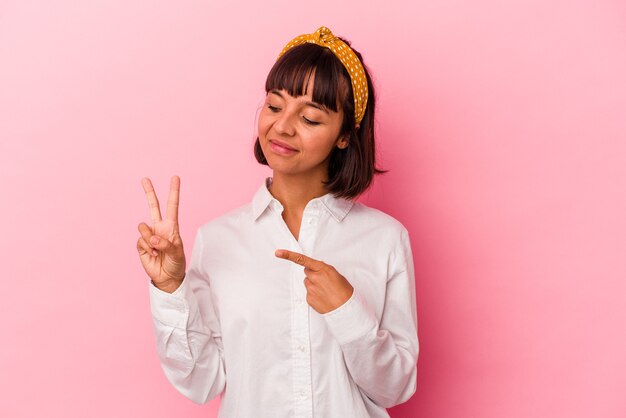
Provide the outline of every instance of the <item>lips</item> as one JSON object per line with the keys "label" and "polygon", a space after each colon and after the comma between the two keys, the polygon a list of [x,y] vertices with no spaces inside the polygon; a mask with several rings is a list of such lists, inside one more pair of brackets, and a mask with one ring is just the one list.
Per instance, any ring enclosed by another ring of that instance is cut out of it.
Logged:
{"label": "lips", "polygon": [[284,142],[278,140],[272,139],[269,141],[284,148],[289,149],[287,150],[297,151],[297,149],[296,149]]}

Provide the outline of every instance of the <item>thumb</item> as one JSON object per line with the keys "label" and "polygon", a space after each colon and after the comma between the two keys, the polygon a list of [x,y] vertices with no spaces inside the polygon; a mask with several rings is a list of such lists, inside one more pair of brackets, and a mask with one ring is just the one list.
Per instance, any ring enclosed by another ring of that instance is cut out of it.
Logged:
{"label": "thumb", "polygon": [[164,238],[157,235],[153,235],[150,239],[150,243],[154,248],[158,250],[165,251],[169,250],[172,246],[172,243],[168,240]]}

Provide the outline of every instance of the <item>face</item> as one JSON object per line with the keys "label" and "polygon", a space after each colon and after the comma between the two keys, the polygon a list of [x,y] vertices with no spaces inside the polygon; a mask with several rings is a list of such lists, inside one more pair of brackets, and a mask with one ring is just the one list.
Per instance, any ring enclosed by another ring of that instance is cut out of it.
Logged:
{"label": "face", "polygon": [[[262,110],[259,117],[258,128],[259,141],[269,166],[275,171],[279,171],[288,174],[322,173],[324,177],[327,173],[329,156],[334,147],[344,148],[348,145],[347,136],[340,135],[340,130],[343,120],[344,114],[340,104],[337,112],[328,109],[319,104],[312,101],[312,95],[314,79],[314,73],[310,78],[305,95],[296,98],[288,94],[286,90],[275,90],[268,93]],[[280,145],[284,145],[292,149],[285,148]]]}

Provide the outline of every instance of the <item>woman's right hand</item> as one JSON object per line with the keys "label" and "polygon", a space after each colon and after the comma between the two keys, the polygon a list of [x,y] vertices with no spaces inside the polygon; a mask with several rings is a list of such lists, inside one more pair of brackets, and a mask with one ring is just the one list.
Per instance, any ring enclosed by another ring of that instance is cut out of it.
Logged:
{"label": "woman's right hand", "polygon": [[171,293],[178,288],[184,279],[186,268],[186,263],[182,240],[179,233],[178,212],[180,185],[180,180],[179,176],[172,176],[167,207],[166,218],[162,220],[158,200],[150,179],[142,178],[142,184],[151,210],[152,222],[152,227],[143,222],[138,227],[141,236],[137,242],[137,248],[143,267],[155,286],[164,291]]}

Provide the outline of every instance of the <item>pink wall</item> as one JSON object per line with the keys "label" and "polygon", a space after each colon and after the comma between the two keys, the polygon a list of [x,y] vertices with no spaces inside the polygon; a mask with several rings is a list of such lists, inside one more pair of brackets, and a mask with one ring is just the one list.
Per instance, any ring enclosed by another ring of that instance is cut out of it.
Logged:
{"label": "pink wall", "polygon": [[188,255],[197,226],[249,199],[269,170],[256,164],[251,152],[265,76],[280,49],[292,37],[324,25],[353,42],[374,74],[379,100],[378,135],[381,164],[390,170],[361,201],[394,215],[410,229],[414,253],[421,349],[417,393],[409,402],[391,410],[392,416],[433,418],[624,417],[626,380],[626,218],[626,7],[624,1],[473,1],[337,2],[330,8],[291,1],[249,2],[29,1],[5,0],[0,3],[0,194],[2,280],[0,366],[0,417],[215,417],[219,401],[196,407],[168,384],[158,364],[150,321],[147,280],[136,254],[137,224],[150,218],[139,179],[150,176],[163,203],[171,174],[182,178],[180,220]]}

